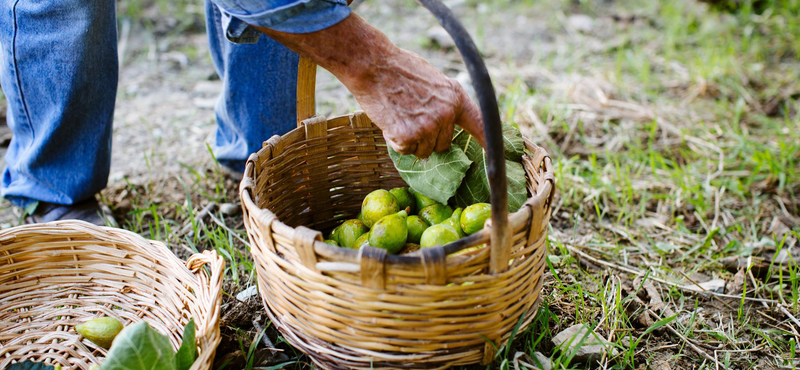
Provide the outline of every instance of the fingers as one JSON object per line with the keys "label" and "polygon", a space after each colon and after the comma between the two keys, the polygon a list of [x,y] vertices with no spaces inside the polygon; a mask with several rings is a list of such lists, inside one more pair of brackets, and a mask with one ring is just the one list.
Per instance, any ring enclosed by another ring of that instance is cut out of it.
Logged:
{"label": "fingers", "polygon": [[413,153],[415,156],[421,159],[424,159],[429,157],[433,151],[435,142],[432,140],[427,138],[419,141],[416,149]]}
{"label": "fingers", "polygon": [[474,103],[466,92],[457,81],[453,81],[456,90],[459,96],[460,105],[461,109],[458,116],[456,117],[455,124],[463,128],[479,142],[482,147],[486,147],[483,122],[481,113],[477,105]]}
{"label": "fingers", "polygon": [[444,122],[440,125],[440,129],[435,141],[434,152],[442,152],[446,150],[450,147],[452,141],[454,128],[454,124],[451,120],[451,122]]}
{"label": "fingers", "polygon": [[383,135],[385,140],[390,147],[397,152],[404,155],[413,154],[417,149],[418,143],[414,141],[400,140],[396,140],[385,131],[384,130]]}
{"label": "fingers", "polygon": [[[442,135],[434,135],[429,132],[420,131],[421,134],[414,139],[410,139],[405,137],[399,138],[393,134],[391,138],[385,131],[384,133],[384,137],[387,143],[397,152],[405,155],[412,154],[421,159],[428,158],[438,145],[437,138]],[[452,132],[449,136],[452,137]]]}

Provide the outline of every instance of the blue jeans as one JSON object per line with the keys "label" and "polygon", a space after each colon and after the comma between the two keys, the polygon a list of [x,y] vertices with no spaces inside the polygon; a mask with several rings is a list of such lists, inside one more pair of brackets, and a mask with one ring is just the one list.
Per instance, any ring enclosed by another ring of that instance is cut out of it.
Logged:
{"label": "blue jeans", "polygon": [[[14,134],[5,158],[7,163],[2,176],[2,195],[19,207],[36,200],[65,205],[74,204],[89,198],[106,186],[110,167],[112,123],[118,80],[116,16],[115,0],[8,0],[0,2],[0,43],[2,51],[0,82],[8,101],[8,124]],[[263,141],[276,134],[282,134],[295,127],[296,81],[298,56],[282,45],[267,37],[260,37],[255,44],[234,44],[226,40],[218,9],[206,0],[206,13],[211,55],[224,86],[215,110],[218,125],[214,149],[219,162],[236,170],[242,170],[249,154],[259,149]]]}

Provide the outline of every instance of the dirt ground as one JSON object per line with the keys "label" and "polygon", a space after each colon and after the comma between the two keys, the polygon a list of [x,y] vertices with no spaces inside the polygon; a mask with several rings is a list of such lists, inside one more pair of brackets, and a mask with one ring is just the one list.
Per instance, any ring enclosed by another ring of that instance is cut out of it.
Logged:
{"label": "dirt ground", "polygon": [[[539,351],[558,368],[710,369],[715,368],[792,368],[798,366],[794,351],[799,340],[797,270],[800,193],[800,133],[797,47],[789,36],[799,20],[779,13],[744,15],[720,13],[692,0],[662,3],[653,1],[446,1],[463,21],[484,54],[499,96],[502,116],[554,155],[559,185],[550,233],[549,273],[542,306],[535,322],[514,345],[513,358],[500,359],[489,368],[523,367]],[[215,129],[213,106],[221,85],[209,58],[199,4],[124,1],[120,3],[120,43],[123,58],[115,117],[111,179],[102,196],[125,228],[169,242],[179,256],[212,247],[227,257],[229,267],[223,311],[223,341],[216,364],[231,369],[246,368],[248,360],[264,368],[291,361],[296,368],[308,368],[308,362],[269,330],[251,359],[246,354],[261,327],[268,326],[256,295],[241,301],[231,297],[253,285],[254,277],[244,244],[241,216],[219,212],[221,204],[237,204],[237,183],[217,170],[207,149]],[[451,77],[469,83],[460,59],[431,17],[411,0],[361,1],[355,12],[383,31],[397,44],[420,54]],[[558,332],[578,322],[591,326],[620,353],[596,361],[578,362],[549,341]],[[358,108],[353,98],[331,75],[320,69],[317,84],[319,114],[345,114]],[[189,230],[188,225],[206,208],[216,215],[202,230]],[[0,223],[6,228],[19,222],[6,201],[0,207]],[[749,28],[764,48],[745,47],[740,30]],[[275,346],[285,351],[278,353],[266,349]]]}

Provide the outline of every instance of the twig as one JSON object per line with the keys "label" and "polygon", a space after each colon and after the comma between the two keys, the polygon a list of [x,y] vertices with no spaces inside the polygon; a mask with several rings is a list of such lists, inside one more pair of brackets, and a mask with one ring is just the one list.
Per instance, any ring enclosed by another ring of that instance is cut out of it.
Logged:
{"label": "twig", "polygon": [[[653,276],[649,276],[650,279],[660,283],[675,287],[683,291],[693,293],[706,293],[714,296],[732,299],[743,299],[748,301],[763,302],[776,305],[779,303],[774,300],[737,296],[709,291],[703,292],[698,292],[695,288],[682,285],[675,283]],[[579,250],[573,246],[565,245],[568,250],[581,256],[593,262],[610,267],[639,276],[643,276],[646,274],[642,271],[628,266],[622,266],[615,263],[600,260],[589,255]]]}
{"label": "twig", "polygon": [[[699,284],[694,280],[681,271],[678,272],[685,278],[694,284],[699,288],[705,292],[710,292]],[[737,311],[734,308],[720,298],[714,295],[712,295],[713,297],[723,304],[728,308],[733,311]]]}
{"label": "twig", "polygon": [[[204,218],[212,212],[217,206],[215,202],[212,202],[207,205],[196,215],[195,214],[194,220],[198,223],[202,224]],[[187,220],[184,225],[179,232],[179,237],[187,233],[192,229],[192,225],[191,220]]]}
{"label": "twig", "polygon": [[227,231],[241,242],[250,249],[251,247],[248,241],[239,236],[237,232],[228,227],[227,225],[212,214],[208,214],[212,221]]}
{"label": "twig", "polygon": [[[675,329],[674,329],[670,323],[664,326],[674,334],[681,338],[687,345],[697,353],[705,358],[710,361],[713,362],[718,366],[720,365],[718,361],[700,348],[694,344],[687,338]],[[660,316],[650,309],[647,310],[652,315],[660,320],[663,319]]]}
{"label": "twig", "polygon": [[[794,322],[798,329],[800,329],[800,321],[796,318],[785,308],[781,305],[778,305],[779,309],[792,321]],[[797,330],[793,330],[796,337],[797,337]],[[798,341],[800,341],[800,338],[797,338]]]}
{"label": "twig", "polygon": [[[268,350],[273,351],[278,351],[282,352],[284,350],[277,348],[275,348],[275,346],[268,337],[265,332],[264,335],[261,336],[261,340]],[[256,329],[259,333],[265,330],[258,322],[257,320],[253,320],[252,323]]]}

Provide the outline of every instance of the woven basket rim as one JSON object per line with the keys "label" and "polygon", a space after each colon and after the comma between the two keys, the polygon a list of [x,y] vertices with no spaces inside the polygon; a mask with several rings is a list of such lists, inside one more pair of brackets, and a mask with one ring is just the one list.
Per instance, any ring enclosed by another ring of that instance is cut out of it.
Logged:
{"label": "woven basket rim", "polygon": [[[295,135],[297,130],[306,130],[308,125],[364,114],[362,110],[354,113],[329,118],[316,116],[300,122],[300,126],[283,135],[276,135],[264,142],[262,149],[250,155],[245,168],[239,191],[242,204],[245,210],[272,227],[276,232],[288,235],[298,229],[283,222],[269,209],[259,207],[254,200],[256,169],[256,163],[262,160],[261,155],[272,155],[272,146],[277,145],[283,140]],[[531,194],[520,209],[508,215],[508,226],[513,229],[513,225],[524,223],[532,216],[534,208],[551,203],[556,190],[555,183],[555,173],[550,156],[542,147],[535,144],[527,138],[523,138],[528,151],[523,155],[532,157],[534,162],[540,165],[542,183],[535,194]],[[428,254],[437,254],[442,253],[447,256],[460,251],[470,246],[489,242],[490,236],[490,226],[476,233],[464,237],[447,245],[427,248],[416,252],[397,255],[386,255],[385,264],[389,266],[421,267],[426,263],[421,252],[431,252]],[[312,249],[317,253],[336,262],[351,263],[360,263],[361,251],[327,244],[320,240],[314,240]]]}
{"label": "woven basket rim", "polygon": [[[195,320],[197,344],[201,351],[190,370],[207,370],[211,369],[217,346],[221,340],[219,327],[224,261],[215,251],[206,251],[194,254],[185,261],[177,257],[163,242],[147,239],[137,233],[118,228],[99,226],[78,220],[64,220],[46,223],[22,225],[0,230],[0,247],[3,251],[0,266],[12,265],[19,254],[23,256],[40,245],[57,242],[59,250],[71,241],[76,243],[67,250],[80,252],[87,250],[81,246],[90,246],[92,251],[98,248],[118,249],[118,245],[126,244],[131,247],[114,254],[116,258],[129,259],[137,256],[148,256],[157,262],[161,269],[169,270],[174,273],[173,278],[180,282],[187,291],[189,301],[184,301],[184,307],[174,306],[179,311],[190,310],[188,316]],[[26,354],[24,358],[34,360],[52,358],[38,352]],[[58,286],[66,283],[60,283],[49,277],[47,282],[37,282],[45,286]],[[171,301],[164,296],[171,293],[161,292],[162,296],[154,295],[156,301],[166,302]],[[97,306],[91,300],[83,305],[77,303],[78,307]],[[38,272],[49,270],[48,264],[34,270]],[[182,328],[176,328],[172,335],[182,335]],[[112,309],[127,312],[128,308],[116,306]],[[139,301],[129,297],[132,306],[137,306]],[[102,273],[114,275],[113,269],[106,269]],[[49,334],[51,330],[30,329]],[[16,322],[13,316],[9,316],[9,322]],[[184,300],[179,296],[172,296],[172,299]],[[86,243],[95,239],[99,244]],[[120,280],[129,276],[121,273]],[[4,272],[14,274],[13,268]],[[79,368],[84,365],[72,364]],[[12,293],[16,288],[7,290]],[[85,284],[91,284],[91,278]],[[81,276],[80,271],[74,276]],[[120,295],[127,295],[123,290]],[[95,254],[91,258],[99,258]],[[202,317],[194,317],[198,313]],[[192,311],[199,311],[195,315]],[[20,243],[24,245],[14,246]]]}

